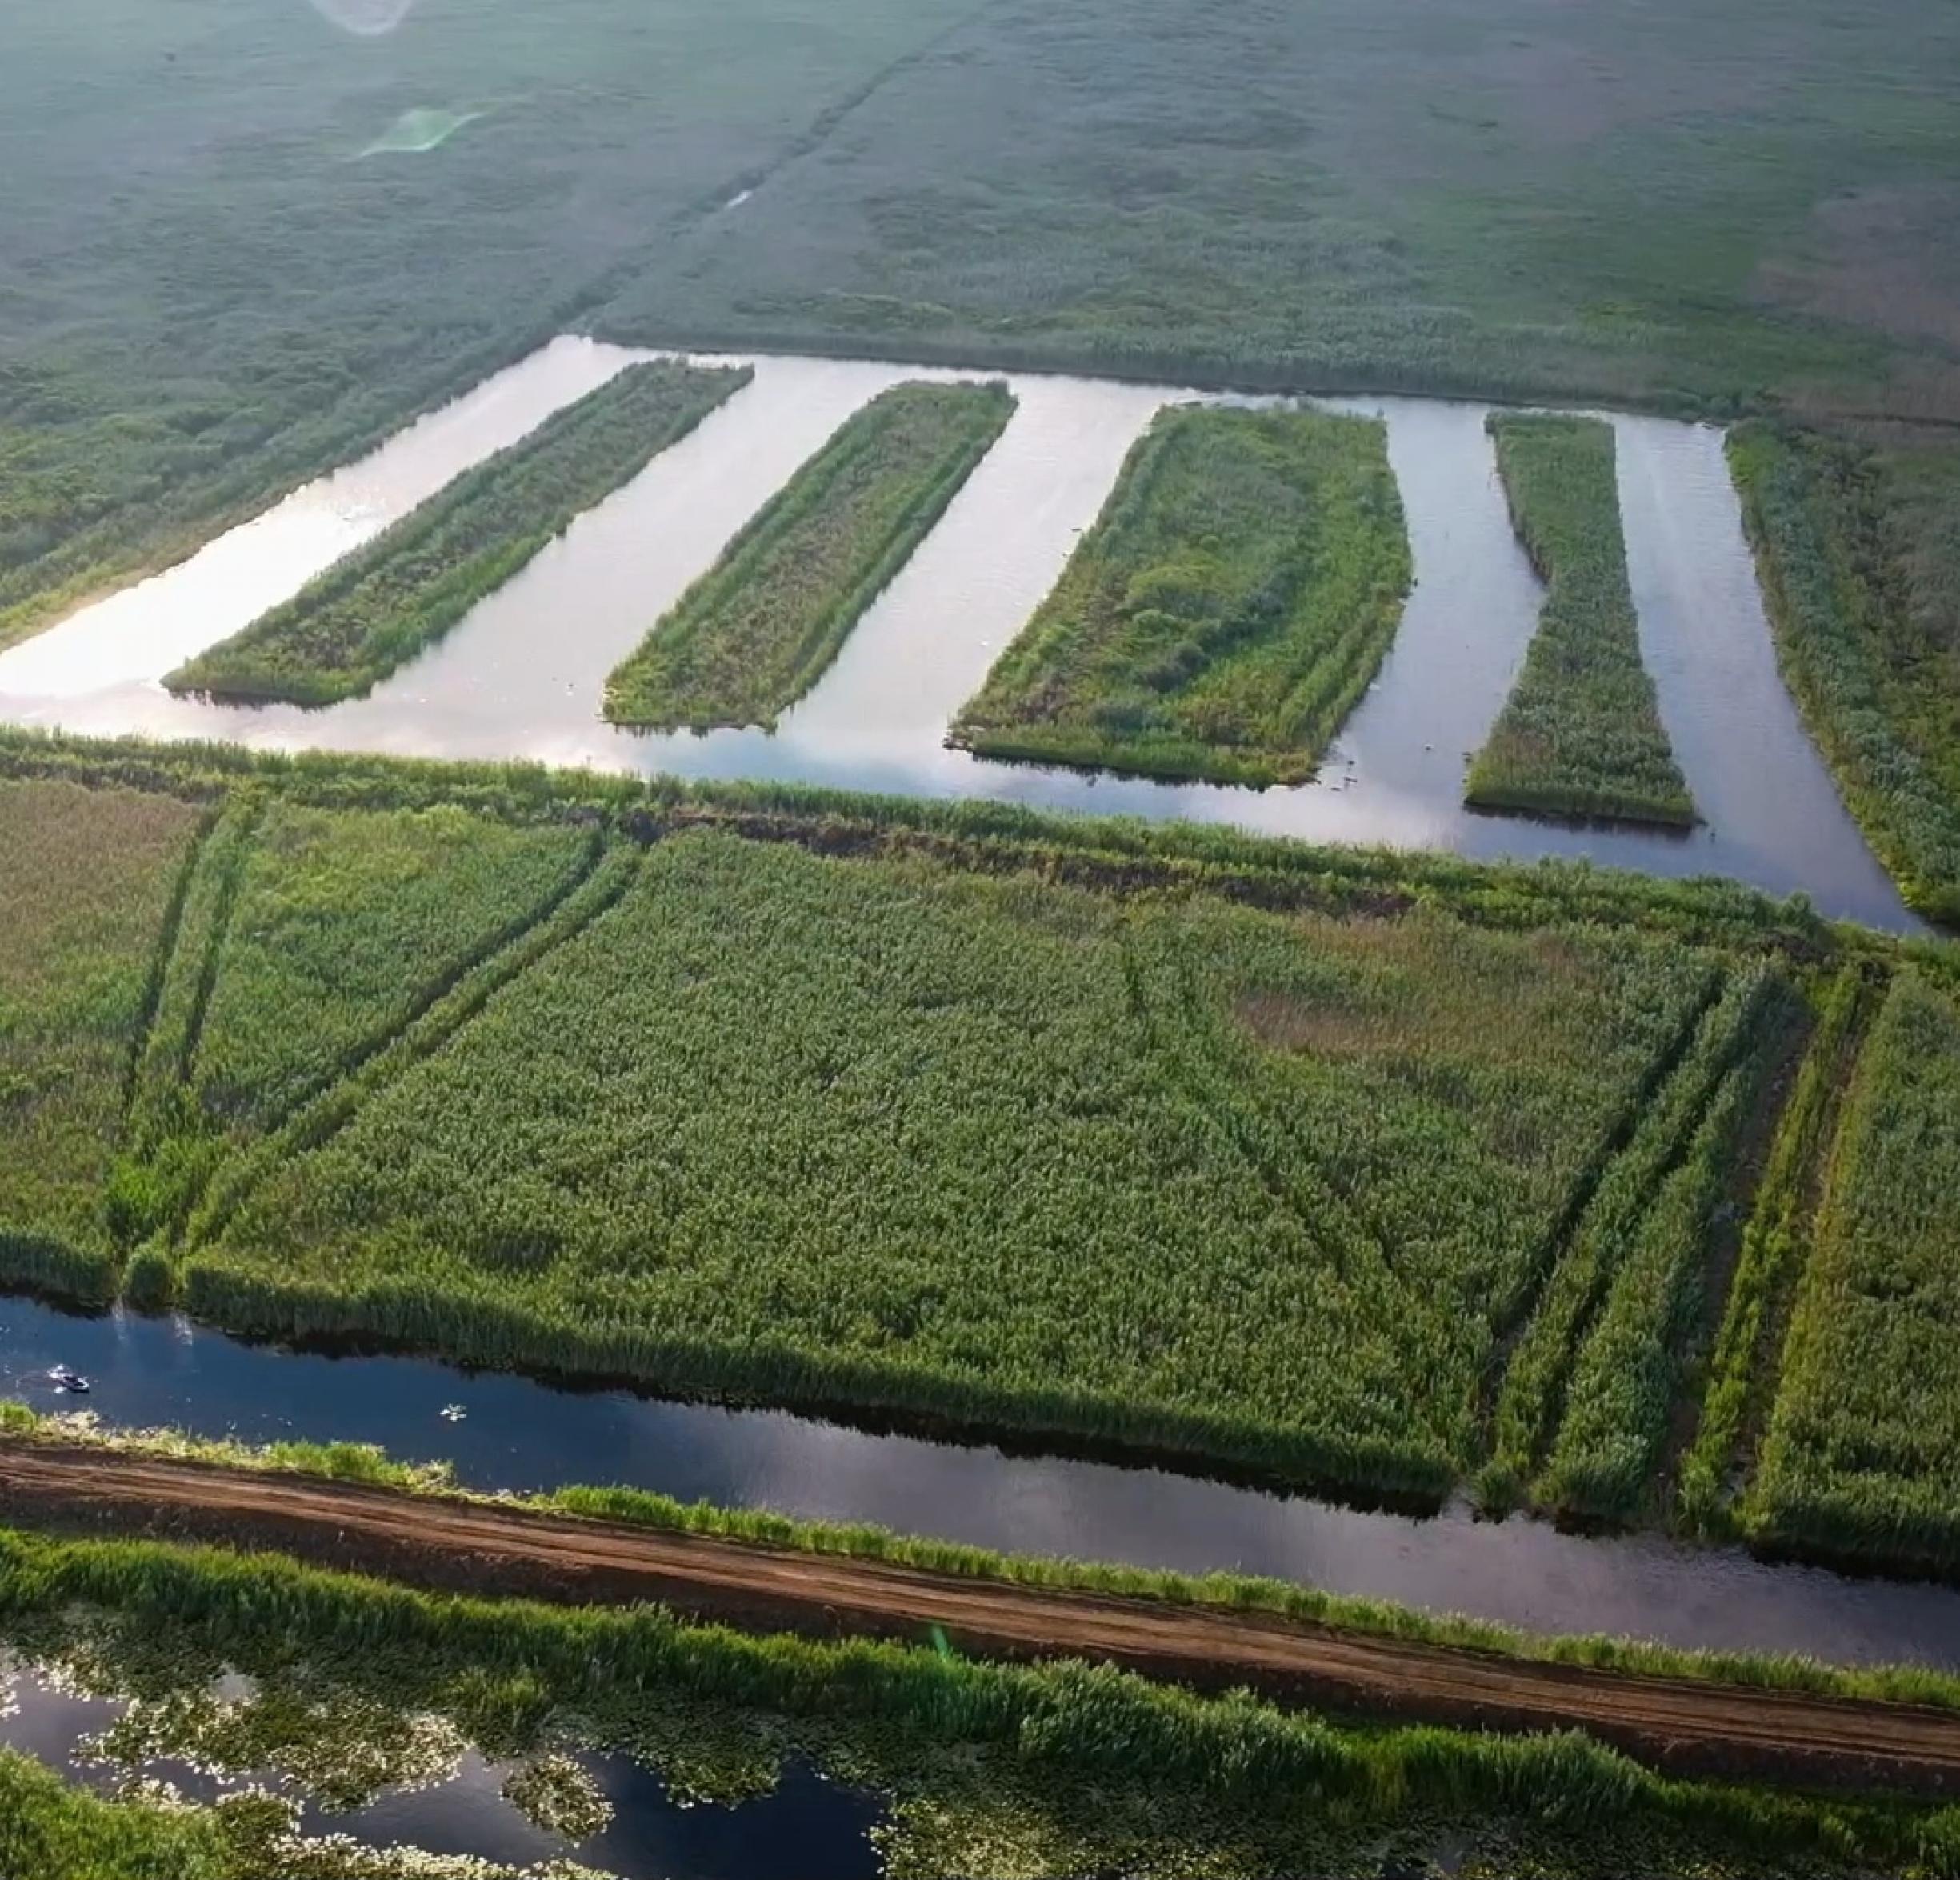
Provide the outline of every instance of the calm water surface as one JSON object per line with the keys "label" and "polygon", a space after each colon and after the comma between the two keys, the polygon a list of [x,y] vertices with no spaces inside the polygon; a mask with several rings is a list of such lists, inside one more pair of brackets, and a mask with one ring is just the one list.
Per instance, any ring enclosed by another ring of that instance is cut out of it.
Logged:
{"label": "calm water surface", "polygon": [[[464,1483],[486,1490],[615,1482],[736,1506],[763,1506],[810,1518],[854,1520],[1011,1551],[1198,1571],[1230,1569],[1556,1633],[1605,1632],[1690,1646],[1800,1652],[1848,1662],[1910,1662],[1960,1669],[1960,1591],[1761,1562],[1736,1550],[1690,1550],[1658,1535],[1588,1539],[1522,1518],[1492,1525],[1456,1512],[1429,1520],[1366,1512],[1155,1470],[873,1434],[786,1413],[655,1401],[622,1393],[568,1393],[520,1378],[398,1358],[334,1358],[246,1345],[180,1320],[69,1317],[26,1301],[0,1300],[0,1391],[56,1409],[74,1406],[45,1385],[47,1367],[64,1362],[93,1378],[91,1406],[108,1422],[266,1442],[285,1437],[375,1442],[403,1459],[450,1459]],[[451,1424],[440,1413],[454,1402],[466,1414]]]}
{"label": "calm water surface", "polygon": [[75,730],[455,758],[507,758],[697,777],[763,777],[932,796],[980,795],[1050,807],[1222,822],[1308,839],[1441,848],[1486,858],[1578,855],[1661,874],[1727,874],[1778,894],[1806,890],[1824,910],[1900,930],[1916,926],[1843,809],[1779,679],[1717,431],[1657,420],[1618,418],[1623,512],[1643,642],[1670,731],[1707,825],[1690,835],[1571,827],[1469,813],[1460,802],[1464,768],[1498,713],[1534,630],[1542,592],[1512,535],[1480,406],[1402,399],[1334,401],[1340,408],[1382,414],[1408,518],[1418,581],[1396,646],[1315,783],[1270,792],[1096,776],[986,761],[942,747],[944,729],[1052,585],[1154,410],[1192,392],[1070,378],[1013,375],[1020,410],[933,534],[852,634],[838,662],[777,730],[652,735],[616,731],[597,717],[604,678],[775,490],[858,406],[898,380],[960,374],[862,362],[758,357],[754,382],[565,534],[431,650],[362,699],[316,713],[173,700],[156,682],[189,654],[230,634],[422,495],[638,355],[588,341],[563,339],[182,566],[0,657],[0,718]]}
{"label": "calm water surface", "polygon": [[[454,1776],[426,1786],[396,1790],[357,1810],[336,1814],[306,1804],[300,1826],[306,1835],[343,1834],[380,1847],[403,1843],[436,1854],[470,1856],[517,1866],[569,1857],[626,1880],[772,1880],[792,1873],[799,1880],[875,1880],[882,1868],[867,1834],[882,1812],[875,1801],[829,1783],[806,1763],[790,1763],[771,1794],[734,1806],[679,1804],[654,1772],[626,1758],[586,1754],[578,1758],[614,1808],[611,1825],[574,1847],[534,1826],[498,1792],[511,1766],[490,1762],[470,1750]],[[121,1702],[74,1695],[25,1669],[14,1678],[9,1704],[0,1704],[0,1744],[30,1755],[74,1781],[106,1791],[124,1772],[85,1758],[83,1740],[106,1729],[127,1707]],[[205,1802],[252,1783],[282,1787],[276,1775],[225,1780],[167,1758],[146,1766],[142,1773],[170,1782],[189,1798]]]}

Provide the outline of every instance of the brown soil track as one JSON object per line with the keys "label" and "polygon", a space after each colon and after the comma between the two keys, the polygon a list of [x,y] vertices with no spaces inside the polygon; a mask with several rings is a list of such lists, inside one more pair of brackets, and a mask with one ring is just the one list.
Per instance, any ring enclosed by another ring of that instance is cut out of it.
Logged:
{"label": "brown soil track", "polygon": [[1279,1698],[1497,1728],[1578,1728],[1662,1765],[1685,1770],[1943,1791],[1960,1790],[1960,1713],[1559,1666],[1351,1633],[1253,1614],[1039,1588],[442,1498],[38,1442],[0,1443],[0,1517],[42,1525],[274,1547],[330,1566],[366,1570],[445,1590],[598,1602],[657,1601],[690,1614],[766,1629],[921,1638],[935,1626],[970,1655],[1098,1658],[1204,1688],[1246,1685]]}

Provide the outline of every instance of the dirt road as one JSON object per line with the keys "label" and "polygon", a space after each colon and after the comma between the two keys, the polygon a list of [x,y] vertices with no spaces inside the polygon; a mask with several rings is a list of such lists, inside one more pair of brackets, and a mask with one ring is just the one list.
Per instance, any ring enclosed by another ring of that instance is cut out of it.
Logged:
{"label": "dirt road", "polygon": [[1960,1714],[1522,1662],[1494,1654],[1398,1642],[1230,1611],[1040,1589],[307,1478],[139,1458],[87,1447],[0,1443],[0,1517],[13,1522],[256,1545],[446,1590],[599,1602],[650,1601],[759,1628],[919,1638],[935,1627],[970,1655],[1086,1657],[1206,1687],[1245,1685],[1288,1700],[1506,1729],[1578,1727],[1664,1766],[1689,1770],[1960,1791]]}

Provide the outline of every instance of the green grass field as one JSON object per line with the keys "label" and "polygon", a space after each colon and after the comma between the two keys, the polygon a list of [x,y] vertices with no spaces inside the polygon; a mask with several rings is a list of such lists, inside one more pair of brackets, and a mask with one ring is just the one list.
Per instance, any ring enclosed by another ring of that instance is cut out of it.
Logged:
{"label": "green grass field", "polygon": [[666,730],[774,723],[828,669],[863,612],[899,572],[1002,433],[1015,407],[1006,386],[908,384],[892,388],[855,413],[734,538],[710,571],[689,590],[608,680],[603,714],[615,722]]}
{"label": "green grass field", "polygon": [[1613,430],[1602,420],[1573,416],[1499,414],[1487,421],[1516,534],[1547,590],[1539,624],[1513,690],[1467,777],[1466,800],[1478,808],[1687,826],[1698,818],[1659,716],[1656,690],[1642,660],[1621,526]]}
{"label": "green grass field", "polygon": [[1165,410],[1133,450],[1095,527],[1083,538],[1058,585],[954,722],[952,740],[983,755],[1259,784],[1302,782],[1312,775],[1329,742],[1373,678],[1398,627],[1413,570],[1381,422],[1311,412],[1181,408]]}
{"label": "green grass field", "polygon": [[446,635],[480,601],[513,577],[582,513],[639,473],[654,455],[678,442],[750,378],[749,369],[702,369],[662,361],[636,364],[475,468],[244,630],[190,661],[166,679],[171,690],[236,702],[284,700],[318,707],[362,694]]}

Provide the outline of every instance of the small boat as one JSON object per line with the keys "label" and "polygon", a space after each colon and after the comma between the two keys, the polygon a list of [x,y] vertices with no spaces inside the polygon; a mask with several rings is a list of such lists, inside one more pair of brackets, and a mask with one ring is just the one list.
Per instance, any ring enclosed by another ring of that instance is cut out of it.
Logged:
{"label": "small boat", "polygon": [[439,1414],[442,1419],[454,1423],[462,1422],[466,1413],[465,1408],[462,1404],[452,1403],[443,1407]]}
{"label": "small boat", "polygon": [[74,1394],[87,1394],[91,1390],[90,1382],[86,1377],[63,1365],[56,1365],[48,1373],[49,1380],[58,1390]]}

